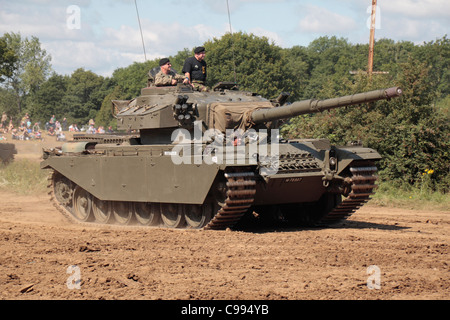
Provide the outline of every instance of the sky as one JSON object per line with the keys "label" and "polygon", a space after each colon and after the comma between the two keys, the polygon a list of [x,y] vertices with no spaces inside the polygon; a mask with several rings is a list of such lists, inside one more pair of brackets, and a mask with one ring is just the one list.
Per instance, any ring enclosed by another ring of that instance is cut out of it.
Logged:
{"label": "sky", "polygon": [[[114,70],[138,62],[175,55],[185,48],[192,49],[209,40],[220,37],[230,31],[228,11],[229,6],[232,32],[241,32],[267,37],[279,47],[308,46],[310,42],[322,36],[334,36],[346,38],[349,42],[365,44],[369,43],[371,6],[373,0],[92,0],[0,0],[0,36],[9,32],[20,33],[23,38],[34,36],[40,39],[41,45],[52,57],[52,68],[59,74],[70,74],[79,68],[92,71],[99,75],[110,76]],[[378,0],[375,39],[387,38],[396,41],[409,41],[420,44],[441,38],[448,34],[450,29],[450,0]],[[136,8],[136,3],[142,28],[145,47],[145,56],[143,47]]]}

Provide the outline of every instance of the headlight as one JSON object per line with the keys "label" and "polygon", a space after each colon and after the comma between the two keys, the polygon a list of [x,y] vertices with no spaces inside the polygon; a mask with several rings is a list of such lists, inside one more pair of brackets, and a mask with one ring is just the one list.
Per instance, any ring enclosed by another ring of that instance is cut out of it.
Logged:
{"label": "headlight", "polygon": [[329,159],[330,167],[332,166],[335,167],[337,163],[337,159],[335,157],[332,157]]}

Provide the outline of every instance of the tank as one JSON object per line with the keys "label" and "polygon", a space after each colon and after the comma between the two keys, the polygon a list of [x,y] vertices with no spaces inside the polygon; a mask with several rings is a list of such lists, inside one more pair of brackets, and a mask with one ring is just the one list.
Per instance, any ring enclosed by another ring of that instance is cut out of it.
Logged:
{"label": "tank", "polygon": [[9,163],[14,160],[14,155],[17,154],[17,151],[14,144],[8,143],[0,143],[0,163],[5,164],[5,165]]}
{"label": "tank", "polygon": [[72,221],[86,223],[152,226],[168,228],[213,229],[237,228],[243,221],[247,223],[298,226],[327,225],[344,220],[370,199],[376,187],[376,161],[382,158],[377,151],[355,143],[339,147],[331,145],[327,139],[307,139],[285,140],[279,136],[279,127],[294,116],[397,97],[403,92],[396,87],[325,100],[309,100],[286,103],[290,94],[282,93],[275,99],[266,99],[253,92],[240,91],[235,83],[227,82],[218,83],[208,92],[199,92],[186,85],[155,87],[150,80],[149,86],[142,89],[140,97],[127,101],[112,101],[112,111],[121,134],[75,134],[73,140],[57,148],[44,150],[41,168],[49,170],[49,188],[55,206]]}

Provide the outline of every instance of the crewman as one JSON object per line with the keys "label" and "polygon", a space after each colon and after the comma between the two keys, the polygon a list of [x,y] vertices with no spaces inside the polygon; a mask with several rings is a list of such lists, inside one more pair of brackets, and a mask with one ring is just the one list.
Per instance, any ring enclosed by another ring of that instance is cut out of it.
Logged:
{"label": "crewman", "polygon": [[155,79],[155,85],[158,86],[173,86],[182,81],[182,82],[186,84],[190,82],[188,80],[185,76],[178,74],[171,69],[171,64],[169,59],[167,58],[162,58],[159,63],[161,71],[156,74]]}
{"label": "crewman", "polygon": [[185,75],[189,82],[196,90],[206,92],[204,91],[209,91],[205,84],[207,75],[207,64],[205,60],[206,51],[204,47],[197,47],[194,51],[194,56],[186,59],[182,71]]}

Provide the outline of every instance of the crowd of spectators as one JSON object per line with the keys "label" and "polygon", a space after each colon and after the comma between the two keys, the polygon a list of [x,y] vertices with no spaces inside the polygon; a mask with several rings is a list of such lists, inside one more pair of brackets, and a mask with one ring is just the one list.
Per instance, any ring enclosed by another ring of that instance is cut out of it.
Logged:
{"label": "crowd of spectators", "polygon": [[7,140],[6,134],[11,134],[11,138],[14,140],[43,140],[42,133],[40,128],[39,123],[32,123],[29,115],[26,113],[22,119],[17,127],[15,126],[12,119],[8,117],[6,113],[3,113],[0,124],[0,140]]}
{"label": "crowd of spectators", "polygon": [[12,140],[43,140],[44,138],[43,133],[51,137],[55,136],[57,141],[66,141],[66,135],[63,133],[67,131],[72,132],[84,132],[92,134],[103,133],[109,133],[114,132],[110,126],[107,130],[102,126],[96,127],[93,119],[90,119],[89,124],[82,127],[81,129],[74,123],[69,126],[65,117],[59,122],[54,115],[45,124],[44,128],[41,128],[41,122],[36,122],[33,124],[28,113],[22,118],[19,125],[15,127],[12,119],[8,117],[6,113],[3,112],[0,123],[0,141],[7,140],[6,134],[10,134]]}

